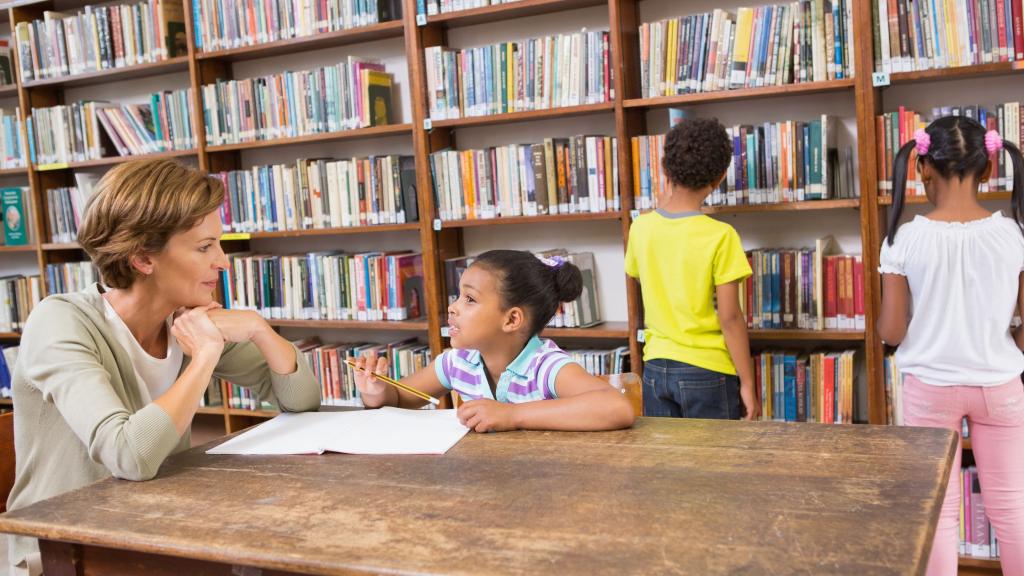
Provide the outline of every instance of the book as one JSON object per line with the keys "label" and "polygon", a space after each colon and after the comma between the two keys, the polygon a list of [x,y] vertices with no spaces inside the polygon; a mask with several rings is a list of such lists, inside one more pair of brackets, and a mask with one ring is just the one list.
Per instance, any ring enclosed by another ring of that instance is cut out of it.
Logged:
{"label": "book", "polygon": [[5,246],[22,246],[30,244],[30,216],[28,208],[28,189],[19,187],[0,188],[0,209],[3,215],[4,232],[3,237]]}
{"label": "book", "polygon": [[42,298],[42,286],[39,275],[31,276],[14,275],[10,276],[0,277],[0,332],[20,332],[24,326],[29,314]]}
{"label": "book", "polygon": [[13,70],[11,56],[11,50],[8,39],[0,39],[0,85],[12,85],[15,83],[13,74]]}
{"label": "book", "polygon": [[762,410],[761,420],[768,421],[803,422],[815,422],[829,424],[847,424],[863,420],[856,410],[855,402],[856,396],[857,350],[849,350],[838,352],[814,352],[806,353],[789,350],[763,350],[753,356],[755,386],[761,398]]}
{"label": "book", "polygon": [[363,71],[363,98],[366,103],[363,109],[362,126],[380,126],[392,124],[392,75],[369,69]]}

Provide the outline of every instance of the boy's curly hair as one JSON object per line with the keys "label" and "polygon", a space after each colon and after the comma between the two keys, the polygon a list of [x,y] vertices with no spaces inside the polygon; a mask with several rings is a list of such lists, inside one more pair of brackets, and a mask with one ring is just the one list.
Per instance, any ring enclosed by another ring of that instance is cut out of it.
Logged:
{"label": "boy's curly hair", "polygon": [[677,185],[696,190],[715,183],[726,171],[732,159],[733,149],[732,142],[725,129],[716,118],[687,118],[675,125],[667,134],[665,140],[662,166],[669,181]]}

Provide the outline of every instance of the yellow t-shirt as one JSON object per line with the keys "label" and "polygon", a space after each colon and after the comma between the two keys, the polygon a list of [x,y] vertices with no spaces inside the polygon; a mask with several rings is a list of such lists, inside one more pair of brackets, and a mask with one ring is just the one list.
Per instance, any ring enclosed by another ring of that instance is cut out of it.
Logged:
{"label": "yellow t-shirt", "polygon": [[661,358],[678,361],[725,374],[737,374],[726,346],[714,304],[715,286],[750,277],[752,272],[743,250],[739,236],[732,226],[695,212],[674,214],[655,211],[639,217],[631,226],[625,260],[625,272],[640,281],[644,306],[645,330],[644,361]]}

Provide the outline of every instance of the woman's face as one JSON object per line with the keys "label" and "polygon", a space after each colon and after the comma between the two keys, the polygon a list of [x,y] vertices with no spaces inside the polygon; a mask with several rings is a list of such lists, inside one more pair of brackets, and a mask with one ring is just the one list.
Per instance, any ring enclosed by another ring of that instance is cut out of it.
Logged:
{"label": "woman's face", "polygon": [[219,210],[208,214],[193,228],[173,235],[162,252],[150,258],[153,268],[147,280],[156,288],[157,294],[177,307],[193,307],[205,305],[213,301],[216,288],[220,280],[220,272],[228,267],[229,263],[220,245],[221,225]]}

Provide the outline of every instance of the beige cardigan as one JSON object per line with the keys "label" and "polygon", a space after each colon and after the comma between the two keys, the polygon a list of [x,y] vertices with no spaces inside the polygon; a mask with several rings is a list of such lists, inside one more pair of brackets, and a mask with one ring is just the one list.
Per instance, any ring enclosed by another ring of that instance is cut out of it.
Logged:
{"label": "beige cardigan", "polygon": [[[16,480],[7,504],[11,511],[111,476],[138,481],[153,478],[168,455],[190,448],[189,432],[179,438],[170,416],[158,405],[144,403],[129,355],[117,341],[104,316],[104,303],[97,284],[82,292],[47,297],[33,311],[24,330],[12,384],[15,416]],[[253,389],[261,399],[271,401],[283,411],[313,411],[320,406],[320,388],[302,355],[296,351],[298,369],[290,375],[273,374],[257,347],[253,343],[227,344],[213,375]],[[16,566],[39,549],[34,538],[10,537],[10,563]]]}

